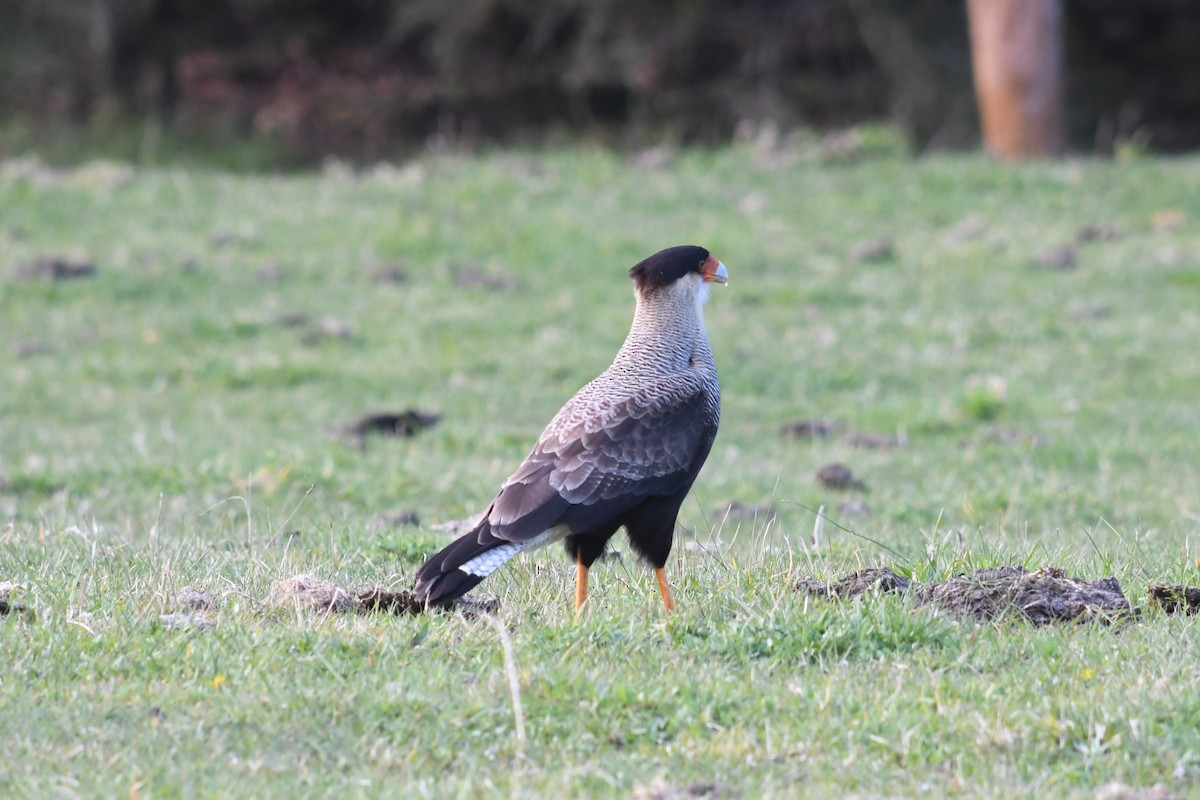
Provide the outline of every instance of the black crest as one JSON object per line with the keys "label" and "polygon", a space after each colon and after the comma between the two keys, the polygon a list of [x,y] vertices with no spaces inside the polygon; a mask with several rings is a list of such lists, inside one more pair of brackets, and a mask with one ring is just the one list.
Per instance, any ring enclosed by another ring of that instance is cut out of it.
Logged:
{"label": "black crest", "polygon": [[634,281],[639,291],[653,290],[667,286],[690,273],[699,271],[701,264],[710,256],[709,251],[699,246],[686,245],[668,248],[648,257],[630,269],[629,275]]}

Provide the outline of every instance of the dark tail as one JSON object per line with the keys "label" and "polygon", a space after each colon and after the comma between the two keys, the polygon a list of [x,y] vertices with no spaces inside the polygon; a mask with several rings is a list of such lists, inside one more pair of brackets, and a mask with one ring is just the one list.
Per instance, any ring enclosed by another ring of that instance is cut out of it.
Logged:
{"label": "dark tail", "polygon": [[480,583],[493,571],[524,547],[492,536],[486,516],[475,529],[448,545],[433,556],[418,570],[413,594],[415,601],[433,606],[444,606],[461,597]]}

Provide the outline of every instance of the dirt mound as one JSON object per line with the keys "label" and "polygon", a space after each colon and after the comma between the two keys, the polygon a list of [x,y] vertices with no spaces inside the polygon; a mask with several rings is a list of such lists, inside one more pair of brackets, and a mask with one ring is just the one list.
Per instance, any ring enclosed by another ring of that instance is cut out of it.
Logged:
{"label": "dirt mound", "polygon": [[356,610],[357,604],[356,598],[345,590],[333,583],[308,574],[301,574],[280,581],[275,585],[272,596],[278,604],[322,612],[346,612]]}
{"label": "dirt mound", "polygon": [[1145,788],[1134,787],[1117,782],[1102,785],[1096,794],[1096,800],[1172,800],[1172,795],[1166,785],[1160,782]]}
{"label": "dirt mound", "polygon": [[[409,590],[396,592],[380,588],[373,588],[357,594],[356,599],[359,613],[390,613],[396,615],[424,613],[427,609],[424,604],[417,600]],[[469,594],[454,601],[449,609],[458,611],[468,618],[497,612],[500,606],[498,598],[487,596],[477,596]]]}
{"label": "dirt mound", "polygon": [[[278,582],[272,593],[273,600],[279,605],[290,606],[325,613],[390,613],[396,615],[425,613],[426,607],[407,590],[395,591],[377,587],[354,592],[308,574],[301,574]],[[450,608],[471,617],[499,610],[499,600],[494,597],[467,595],[453,602]]]}
{"label": "dirt mound", "polygon": [[374,588],[358,594],[357,599],[361,612],[390,613],[397,615],[423,613],[424,605],[415,599],[411,592],[406,590],[394,592],[379,588]]}
{"label": "dirt mound", "polygon": [[365,414],[343,426],[344,437],[354,443],[362,445],[368,436],[375,435],[389,437],[410,437],[440,422],[440,415],[436,413],[424,413],[411,408],[397,412],[388,411]]}
{"label": "dirt mound", "polygon": [[218,603],[215,595],[208,591],[192,586],[186,586],[178,591],[176,598],[178,604],[188,611],[204,611],[214,609]]}
{"label": "dirt mound", "polygon": [[810,578],[801,578],[795,585],[796,590],[805,590],[818,596],[845,599],[853,599],[873,590],[883,593],[906,592],[909,588],[911,583],[909,579],[898,575],[888,568],[871,568],[852,573],[830,584],[825,584]]}
{"label": "dirt mound", "polygon": [[1148,594],[1151,602],[1157,604],[1168,614],[1184,611],[1189,614],[1200,612],[1200,587],[1177,585],[1152,584],[1148,588]]}
{"label": "dirt mound", "polygon": [[942,582],[922,584],[899,575],[886,567],[857,571],[829,585],[803,577],[794,588],[820,596],[851,600],[871,591],[886,593],[907,593],[917,605],[931,605],[962,618],[981,620],[992,620],[1011,612],[1018,612],[1035,625],[1096,620],[1108,623],[1136,616],[1139,612],[1125,596],[1116,578],[1086,581],[1068,577],[1061,568],[1049,567],[1031,571],[1019,566],[1000,566],[958,575]]}
{"label": "dirt mound", "polygon": [[43,256],[19,267],[16,274],[18,278],[29,280],[44,278],[53,281],[60,281],[96,276],[97,269],[93,262],[87,259],[80,259],[58,256]]}
{"label": "dirt mound", "polygon": [[978,619],[993,619],[1011,610],[1018,610],[1037,626],[1058,622],[1099,620],[1106,622],[1137,615],[1137,611],[1125,596],[1117,579],[1112,577],[1089,582],[1068,577],[1061,568],[1049,567],[1030,572],[1017,565],[978,570],[943,582],[916,589],[917,602],[933,604],[960,616]]}
{"label": "dirt mound", "polygon": [[780,435],[800,439],[813,439],[824,438],[832,433],[836,433],[846,430],[846,425],[838,421],[815,419],[799,419],[783,425],[779,430]]}
{"label": "dirt mound", "polygon": [[822,467],[817,473],[817,481],[822,488],[839,491],[852,490],[862,490],[866,488],[864,483],[854,475],[850,468],[840,463],[831,463]]}
{"label": "dirt mound", "polygon": [[10,602],[10,595],[21,588],[18,585],[9,581],[0,581],[0,616],[12,614],[21,614],[27,611],[25,606],[20,604]]}
{"label": "dirt mound", "polygon": [[905,436],[868,431],[851,431],[845,423],[835,420],[809,419],[799,419],[783,424],[779,430],[779,434],[784,437],[806,440],[821,439],[840,434],[847,434],[845,440],[850,446],[859,449],[886,449],[902,447],[907,443]]}
{"label": "dirt mound", "polygon": [[717,800],[717,798],[731,798],[740,796],[740,792],[733,787],[715,783],[695,783],[682,787],[669,784],[659,778],[646,785],[639,784],[634,787],[632,793],[633,800]]}

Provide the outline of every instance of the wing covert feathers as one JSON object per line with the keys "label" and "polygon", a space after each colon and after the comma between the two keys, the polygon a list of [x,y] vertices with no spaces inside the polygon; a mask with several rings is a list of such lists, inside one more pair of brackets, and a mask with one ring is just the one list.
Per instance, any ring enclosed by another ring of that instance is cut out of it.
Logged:
{"label": "wing covert feathers", "polygon": [[496,568],[520,551],[546,543],[538,540],[570,513],[572,527],[591,528],[600,526],[650,496],[671,494],[690,484],[699,468],[696,457],[706,455],[716,430],[702,388],[687,392],[680,391],[653,404],[632,397],[611,405],[605,428],[569,423],[580,412],[571,405],[583,399],[578,394],[551,422],[528,457],[505,483],[480,523],[475,528],[434,555],[417,573],[416,598],[432,605],[448,604],[472,589]]}

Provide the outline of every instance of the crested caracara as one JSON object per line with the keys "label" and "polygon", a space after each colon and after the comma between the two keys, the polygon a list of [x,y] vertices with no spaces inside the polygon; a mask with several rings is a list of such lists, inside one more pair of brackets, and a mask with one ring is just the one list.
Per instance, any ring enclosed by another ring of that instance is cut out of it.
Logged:
{"label": "crested caracara", "polygon": [[466,593],[516,554],[561,540],[577,566],[575,611],[586,601],[588,570],[619,528],[624,527],[634,550],[653,566],[666,611],[675,607],[665,571],[679,509],[712,447],[720,416],[720,386],[701,311],[711,282],[726,283],[727,268],[701,246],[677,246],[651,256],[629,269],[635,288],[636,306],[632,328],[610,367],[573,396],[553,418],[522,465],[507,479],[475,528],[431,557],[416,574],[415,599],[429,605],[445,605]]}

